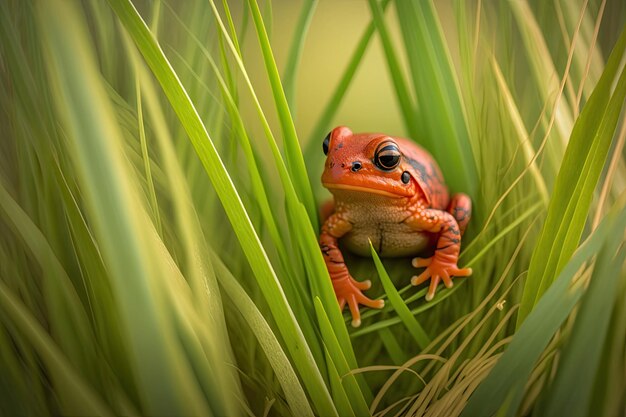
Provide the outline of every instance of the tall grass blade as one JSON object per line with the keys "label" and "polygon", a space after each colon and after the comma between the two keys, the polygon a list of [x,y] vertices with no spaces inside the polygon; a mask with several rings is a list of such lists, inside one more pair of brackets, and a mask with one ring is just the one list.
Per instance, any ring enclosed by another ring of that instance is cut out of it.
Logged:
{"label": "tall grass blade", "polygon": [[282,79],[286,98],[288,103],[291,114],[295,115],[296,93],[296,82],[299,65],[307,33],[317,5],[318,0],[306,0],[303,5],[295,28],[295,31],[289,51],[287,62]]}
{"label": "tall grass blade", "polygon": [[211,258],[221,285],[255,334],[276,375],[284,391],[293,415],[302,416],[314,416],[303,389],[292,366],[270,327],[254,303],[227,268],[216,255],[212,254]]}
{"label": "tall grass blade", "polygon": [[570,337],[562,351],[556,375],[549,390],[545,394],[546,404],[540,404],[537,408],[537,416],[594,414],[589,408],[593,386],[597,373],[613,307],[617,301],[618,285],[626,254],[626,247],[622,247],[616,256],[611,249],[619,246],[622,237],[618,232],[607,237],[609,241],[599,253],[589,287],[582,300]]}
{"label": "tall grass blade", "polygon": [[325,351],[331,388],[332,390],[334,402],[341,417],[346,416],[355,416],[355,413],[352,407],[351,402],[342,384],[341,377],[338,372],[327,349]]}
{"label": "tall grass blade", "polygon": [[58,348],[38,322],[29,313],[16,296],[9,291],[5,284],[0,281],[0,308],[3,312],[16,326],[25,337],[29,340],[43,362],[50,371],[54,383],[59,387],[61,406],[64,413],[80,415],[93,415],[110,416],[114,415],[103,402],[96,392],[92,390],[74,369],[70,362]]}
{"label": "tall grass blade", "polygon": [[324,343],[332,361],[333,365],[342,379],[342,383],[350,402],[356,416],[365,416],[370,415],[368,407],[354,375],[350,373],[351,370],[343,354],[341,346],[335,336],[334,332],[326,314],[322,303],[320,299],[316,296],[314,303],[318,320]]}
{"label": "tall grass blade", "polygon": [[195,385],[191,381],[191,371],[176,350],[171,331],[165,323],[164,311],[158,308],[153,297],[155,271],[149,250],[140,238],[144,233],[144,213],[134,200],[131,185],[125,181],[127,168],[122,157],[120,134],[86,42],[86,31],[75,11],[64,2],[52,2],[39,5],[39,19],[45,33],[51,60],[51,80],[58,85],[59,108],[63,108],[81,174],[81,181],[87,191],[86,196],[105,260],[109,266],[115,292],[120,302],[121,313],[133,355],[133,360],[148,410],[175,414],[181,412],[208,413],[208,406]]}
{"label": "tall grass blade", "polygon": [[[559,90],[558,74],[555,68],[554,63],[543,34],[536,20],[535,16],[528,2],[521,1],[509,3],[521,34],[521,38],[524,43],[526,54],[531,63],[532,72],[537,86],[537,90],[542,96],[544,101],[549,102],[553,94]],[[556,113],[555,121],[558,133],[558,138],[564,142],[569,136],[572,129],[572,116],[571,111],[564,99],[561,98],[555,109]]]}
{"label": "tall grass blade", "polygon": [[301,373],[308,375],[304,382],[319,414],[334,414],[335,410],[329,394],[306,341],[281,288],[267,256],[229,176],[205,128],[188,96],[159,46],[132,4],[127,0],[109,0],[112,8],[132,38],[159,82],[187,133],[203,165],[211,180],[229,218],[248,261],[257,279],[296,366]]}
{"label": "tall grass blade", "polygon": [[[345,355],[351,365],[356,366],[356,360],[352,351],[346,329],[342,322],[338,309],[330,306],[337,305],[328,274],[320,253],[314,226],[303,205],[298,199],[295,192],[295,188],[288,173],[277,146],[268,123],[241,59],[235,56],[238,65],[243,74],[254,101],[272,152],[285,192],[287,213],[293,241],[298,243],[301,255],[308,268],[313,295],[320,296],[329,312],[331,322],[334,326],[337,336],[341,340]],[[212,8],[222,32],[226,36],[225,30],[215,7]],[[312,345],[313,353],[317,352],[317,345]],[[226,39],[230,47],[233,43]],[[302,320],[309,319],[307,314]],[[309,343],[315,342],[309,339]]]}
{"label": "tall grass blade", "polygon": [[450,55],[433,2],[430,0],[415,2],[408,0],[398,0],[396,4],[399,21],[403,37],[419,111],[425,134],[414,139],[431,151],[446,174],[446,180],[453,190],[459,190],[474,196],[477,189],[477,172],[469,139],[469,130],[457,79]]}
{"label": "tall grass blade", "polygon": [[412,314],[402,298],[394,286],[371,242],[370,240],[370,249],[375,265],[384,288],[389,300],[393,307],[420,349],[424,349],[429,345],[431,341],[426,332]]}
{"label": "tall grass blade", "polygon": [[626,70],[622,69],[615,92],[610,93],[626,47],[626,30],[623,31],[610,56],[605,69],[597,85],[575,124],[557,179],[539,241],[533,252],[517,321],[518,328],[547,288],[548,288],[576,248],[582,234],[594,190],[603,167],[626,95]]}
{"label": "tall grass blade", "polygon": [[507,416],[515,415],[522,399],[523,391],[536,361],[583,294],[583,289],[579,286],[572,288],[572,280],[583,265],[601,251],[616,253],[615,240],[606,238],[616,230],[623,230],[626,226],[626,210],[617,206],[612,215],[606,218],[579,248],[557,277],[553,284],[544,294],[515,334],[511,342],[493,369],[474,391],[460,416],[467,417],[481,415],[493,415],[498,411]]}
{"label": "tall grass blade", "polygon": [[549,196],[545,182],[537,163],[533,158],[535,153],[527,131],[518,108],[506,82],[496,59],[492,56],[491,64],[499,89],[509,114],[511,122],[515,128],[519,144],[522,148],[526,163],[529,164],[529,171],[535,181],[539,194],[544,205],[547,206],[549,202]]}
{"label": "tall grass blade", "polygon": [[144,166],[146,178],[148,184],[149,196],[154,219],[156,224],[156,227],[160,234],[162,234],[162,228],[154,183],[151,171],[151,164],[150,157],[148,153],[148,148],[143,117],[142,96],[139,80],[135,79],[136,87],[137,109],[137,114],[142,156],[144,162]]}
{"label": "tall grass blade", "polygon": [[377,0],[368,0],[369,5],[377,31],[379,34],[383,47],[389,71],[393,82],[396,95],[404,120],[405,126],[411,137],[415,140],[419,137],[419,127],[421,123],[418,123],[419,115],[415,107],[409,94],[409,89],[400,68],[400,64],[396,55],[387,26],[384,19],[383,9]]}
{"label": "tall grass blade", "polygon": [[248,0],[256,30],[270,82],[274,99],[282,129],[288,168],[295,185],[296,192],[300,200],[304,205],[313,224],[317,227],[317,209],[301,149],[300,148],[295,127],[282,85],[265,26],[256,0]]}
{"label": "tall grass blade", "polygon": [[[125,36],[125,43],[138,79],[141,83],[147,110],[154,127],[156,140],[167,176],[168,186],[167,194],[171,197],[175,214],[175,221],[178,237],[185,254],[184,264],[189,287],[184,285],[171,291],[175,303],[182,313],[179,320],[183,322],[193,321],[195,325],[190,331],[188,325],[182,325],[181,333],[187,332],[187,343],[192,346],[196,357],[194,363],[196,368],[199,381],[209,392],[215,390],[215,379],[209,375],[220,375],[220,389],[236,392],[237,397],[243,397],[234,369],[229,365],[235,362],[230,346],[230,339],[227,332],[221,297],[214,271],[207,257],[208,251],[197,214],[194,210],[189,191],[172,145],[172,141],[168,127],[164,122],[165,118],[152,81],[129,37]],[[177,269],[173,268],[170,276],[178,276],[181,285],[183,277]],[[163,258],[170,260],[169,265],[175,265],[169,253],[164,253]]]}
{"label": "tall grass blade", "polygon": [[[358,366],[357,361],[343,317],[339,309],[335,293],[317,241],[315,232],[309,222],[295,222],[294,226],[298,242],[301,248],[305,265],[311,279],[311,292],[313,296],[318,298],[324,307],[325,318],[330,322],[334,333],[341,347],[343,356],[347,362],[349,367],[354,368]],[[291,212],[290,217],[297,219],[303,217],[306,212],[302,203],[294,207],[288,207]],[[357,374],[356,378],[366,399],[372,398],[369,388],[362,376]]]}

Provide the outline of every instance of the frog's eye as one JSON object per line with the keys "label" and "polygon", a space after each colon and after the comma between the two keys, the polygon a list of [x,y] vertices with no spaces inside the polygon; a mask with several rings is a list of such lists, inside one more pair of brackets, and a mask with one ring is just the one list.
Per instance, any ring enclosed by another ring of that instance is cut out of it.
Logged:
{"label": "frog's eye", "polygon": [[329,133],[328,133],[323,142],[323,151],[325,155],[327,155],[329,147],[330,137],[332,132],[331,132]]}
{"label": "frog's eye", "polygon": [[380,144],[376,150],[374,157],[374,161],[376,165],[381,169],[389,171],[397,167],[400,161],[401,154],[396,144],[389,141],[387,141]]}

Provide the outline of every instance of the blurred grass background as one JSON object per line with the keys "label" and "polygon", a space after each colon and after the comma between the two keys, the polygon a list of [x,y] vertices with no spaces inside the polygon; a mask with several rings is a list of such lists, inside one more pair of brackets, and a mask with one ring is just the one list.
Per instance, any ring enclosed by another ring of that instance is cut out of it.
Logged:
{"label": "blurred grass background", "polygon": [[[618,415],[626,410],[626,273],[624,267],[625,187],[626,6],[618,1],[489,2],[477,1],[262,2],[42,1],[0,3],[0,415],[108,414],[231,415]],[[364,310],[362,327],[354,330],[340,313],[317,244],[317,208],[330,194],[318,183],[324,161],[320,142],[337,124],[411,138],[434,153],[452,190],[471,194],[475,211],[464,243],[460,266],[472,266],[475,274],[425,303],[425,288],[411,288],[409,260],[347,258],[354,277],[375,282],[368,295],[388,299],[383,311]]]}

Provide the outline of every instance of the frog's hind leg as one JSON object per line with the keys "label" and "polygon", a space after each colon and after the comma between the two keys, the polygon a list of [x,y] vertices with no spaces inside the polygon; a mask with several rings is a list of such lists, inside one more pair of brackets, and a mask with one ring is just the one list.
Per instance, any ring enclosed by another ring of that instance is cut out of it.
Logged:
{"label": "frog's hind leg", "polygon": [[458,193],[453,195],[449,204],[447,210],[456,220],[458,224],[460,231],[461,235],[463,235],[465,231],[471,216],[471,210],[472,206],[471,199],[466,194]]}

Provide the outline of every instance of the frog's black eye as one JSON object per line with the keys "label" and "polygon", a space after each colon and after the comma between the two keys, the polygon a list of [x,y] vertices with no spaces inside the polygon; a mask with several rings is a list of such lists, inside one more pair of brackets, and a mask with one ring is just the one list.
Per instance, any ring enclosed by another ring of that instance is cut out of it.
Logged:
{"label": "frog's black eye", "polygon": [[385,141],[380,144],[377,148],[374,155],[374,162],[380,169],[388,171],[392,170],[397,167],[400,161],[401,154],[397,146],[394,142],[389,141]]}
{"label": "frog's black eye", "polygon": [[328,153],[330,138],[332,132],[331,132],[329,133],[328,133],[323,142],[323,151],[326,156]]}

